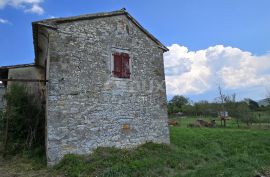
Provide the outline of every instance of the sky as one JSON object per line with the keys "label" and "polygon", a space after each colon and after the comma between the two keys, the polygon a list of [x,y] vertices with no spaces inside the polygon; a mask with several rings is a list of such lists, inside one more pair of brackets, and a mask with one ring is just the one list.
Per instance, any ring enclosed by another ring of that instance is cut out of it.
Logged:
{"label": "sky", "polygon": [[237,99],[251,98],[255,100],[259,100],[265,97],[270,85],[270,0],[264,0],[145,0],[43,0],[0,0],[0,66],[17,64],[32,63],[34,58],[33,44],[31,22],[43,19],[58,17],[62,17],[99,12],[104,12],[118,10],[125,7],[130,14],[136,19],[151,33],[171,50],[164,54],[167,94],[168,100],[174,95],[183,95],[189,97],[192,101],[207,100],[212,101],[217,97],[218,93],[217,86],[221,86],[225,94],[236,94]]}

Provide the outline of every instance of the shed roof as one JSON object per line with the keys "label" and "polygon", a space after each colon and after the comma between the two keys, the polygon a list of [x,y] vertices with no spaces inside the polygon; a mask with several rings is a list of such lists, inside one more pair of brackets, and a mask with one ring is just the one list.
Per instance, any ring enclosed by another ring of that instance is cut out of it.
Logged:
{"label": "shed roof", "polygon": [[38,28],[39,26],[43,26],[49,28],[57,30],[57,24],[72,22],[72,21],[89,20],[99,18],[114,16],[122,15],[126,15],[126,17],[130,20],[143,32],[159,46],[164,51],[168,51],[169,49],[164,45],[156,38],[144,28],[140,25],[138,21],[136,21],[123,7],[123,9],[115,11],[109,12],[98,13],[81,15],[77,16],[68,17],[60,18],[47,19],[33,22],[32,24],[33,32],[34,43],[35,53],[37,57],[38,47],[37,48],[38,40],[37,42],[38,34]]}
{"label": "shed roof", "polygon": [[9,69],[23,68],[27,67],[31,67],[36,66],[36,65],[32,63],[30,64],[22,64],[14,65],[4,66],[0,66],[0,87],[8,85],[7,84],[6,78],[7,79],[8,79],[8,75]]}
{"label": "shed roof", "polygon": [[17,68],[32,67],[36,65],[33,63],[29,63],[31,64],[22,64],[14,65],[4,66],[0,66],[0,70],[17,69],[15,68]]}

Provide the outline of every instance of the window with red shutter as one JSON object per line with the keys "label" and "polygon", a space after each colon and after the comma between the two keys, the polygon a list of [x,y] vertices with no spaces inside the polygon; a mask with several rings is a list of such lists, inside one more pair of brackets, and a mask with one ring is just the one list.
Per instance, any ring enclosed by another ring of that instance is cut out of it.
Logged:
{"label": "window with red shutter", "polygon": [[130,58],[129,55],[126,53],[114,53],[113,56],[113,61],[114,59],[113,63],[114,65],[113,70],[112,72],[114,77],[121,78],[130,78],[130,60],[129,62]]}
{"label": "window with red shutter", "polygon": [[122,53],[122,78],[130,78],[130,70],[129,59],[129,55],[125,53]]}
{"label": "window with red shutter", "polygon": [[122,57],[120,53],[115,53],[113,54],[114,58],[114,64],[113,75],[114,77],[118,77],[121,78],[122,72]]}

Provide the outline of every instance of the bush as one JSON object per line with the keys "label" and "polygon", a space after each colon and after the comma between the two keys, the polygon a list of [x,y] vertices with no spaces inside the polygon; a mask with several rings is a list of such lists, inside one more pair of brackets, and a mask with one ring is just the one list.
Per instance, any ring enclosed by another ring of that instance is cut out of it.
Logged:
{"label": "bush", "polygon": [[7,103],[6,111],[4,113],[2,117],[2,122],[3,126],[1,126],[4,137],[3,136],[4,146],[4,154],[11,153],[19,153],[25,151],[33,151],[33,153],[36,148],[40,149],[44,149],[45,145],[45,116],[43,107],[38,99],[32,94],[28,93],[26,88],[22,85],[12,84],[9,89],[5,96]]}

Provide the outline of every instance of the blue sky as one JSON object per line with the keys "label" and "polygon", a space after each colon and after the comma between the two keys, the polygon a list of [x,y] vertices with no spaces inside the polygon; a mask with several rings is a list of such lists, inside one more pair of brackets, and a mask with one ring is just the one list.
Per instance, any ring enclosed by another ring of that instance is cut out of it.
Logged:
{"label": "blue sky", "polygon": [[172,50],[165,54],[166,79],[167,83],[167,93],[169,98],[175,94],[182,94],[188,96],[194,100],[199,100],[203,99],[212,100],[217,96],[216,87],[221,84],[227,94],[236,93],[239,99],[247,97],[251,97],[257,100],[265,97],[266,89],[270,87],[270,25],[269,21],[270,17],[270,0],[264,0],[162,0],[91,0],[91,1],[79,0],[0,0],[0,65],[8,65],[33,62],[34,55],[33,48],[31,22],[42,19],[77,15],[91,13],[117,10],[124,7],[147,29],[162,42]]}

